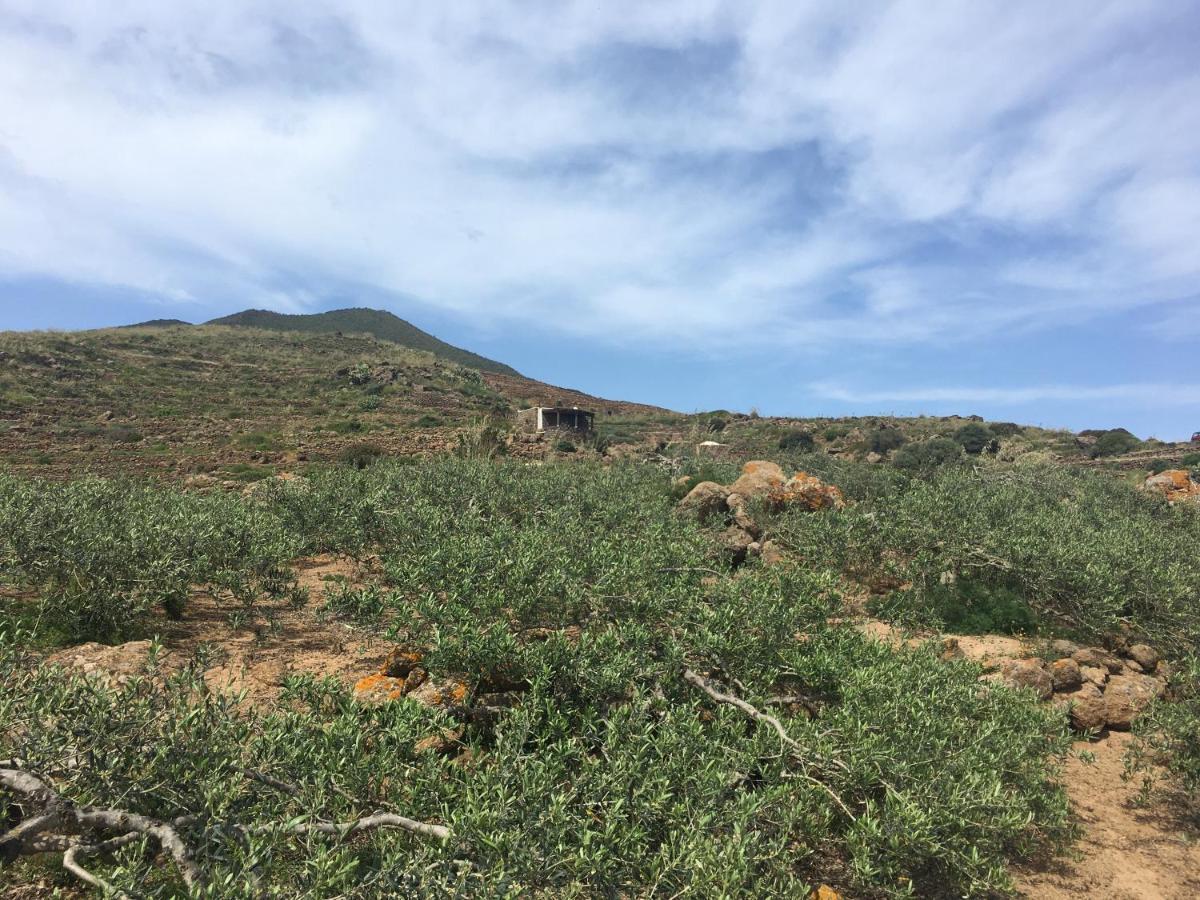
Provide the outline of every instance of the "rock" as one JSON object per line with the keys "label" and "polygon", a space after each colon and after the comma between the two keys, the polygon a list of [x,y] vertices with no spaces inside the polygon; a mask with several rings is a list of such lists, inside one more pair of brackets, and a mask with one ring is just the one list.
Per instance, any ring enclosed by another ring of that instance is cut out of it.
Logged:
{"label": "rock", "polygon": [[406,697],[427,706],[447,708],[464,704],[470,695],[469,689],[465,682],[454,678],[448,678],[440,680],[427,680]]}
{"label": "rock", "polygon": [[1034,691],[1040,699],[1048,699],[1053,693],[1053,682],[1051,676],[1043,666],[1041,660],[1034,658],[1007,660],[1001,664],[999,673],[1003,681],[1016,688],[1028,688]]}
{"label": "rock", "polygon": [[729,492],[739,494],[749,499],[764,499],[781,488],[786,480],[786,476],[778,465],[770,461],[754,460],[744,464],[740,477],[729,487]]}
{"label": "rock", "polygon": [[1200,484],[1191,480],[1189,472],[1178,468],[1151,475],[1143,483],[1141,490],[1160,493],[1168,502],[1174,503],[1189,501],[1200,501]]}
{"label": "rock", "polygon": [[1088,732],[1099,730],[1105,726],[1107,719],[1104,699],[1100,690],[1093,684],[1085,684],[1075,691],[1061,696],[1067,703],[1068,714],[1072,725],[1076,730]]}
{"label": "rock", "polygon": [[734,525],[751,535],[756,541],[762,534],[762,530],[745,511],[744,508],[738,508],[730,507],[734,510],[731,517],[733,526]]}
{"label": "rock", "polygon": [[693,515],[703,523],[716,515],[725,513],[728,509],[726,500],[730,491],[726,488],[714,482],[702,482],[694,487],[677,505],[676,509],[680,514]]}
{"label": "rock", "polygon": [[776,505],[789,506],[798,505],[810,511],[845,507],[845,502],[840,490],[835,486],[826,484],[814,476],[802,472],[798,472],[785,482],[780,492],[772,495],[771,499]]}
{"label": "rock", "polygon": [[871,451],[865,456],[865,461],[870,464],[877,464],[882,462],[885,457],[881,454],[875,451]]}
{"label": "rock", "polygon": [[377,673],[361,678],[353,687],[353,696],[356,701],[365,705],[378,705],[384,702],[401,699],[404,695],[405,679],[393,677]]}
{"label": "rock", "polygon": [[1163,683],[1157,679],[1146,675],[1114,675],[1109,680],[1104,692],[1105,719],[1108,727],[1120,730],[1128,729],[1134,718],[1165,690]]}
{"label": "rock", "polygon": [[720,537],[722,545],[735,564],[743,562],[748,554],[750,546],[755,542],[755,537],[749,532],[735,524],[727,527]]}
{"label": "rock", "polygon": [[1123,666],[1122,674],[1144,674],[1146,670],[1137,662],[1134,660],[1126,660]]}
{"label": "rock", "polygon": [[395,678],[404,678],[411,672],[420,665],[424,657],[421,651],[405,646],[396,646],[386,657],[380,669],[380,673]]}
{"label": "rock", "polygon": [[1070,658],[1063,658],[1055,661],[1050,665],[1049,669],[1054,691],[1073,691],[1080,687],[1083,682],[1083,678],[1078,663]]}
{"label": "rock", "polygon": [[810,896],[810,900],[842,900],[842,895],[837,891],[826,884],[822,884],[814,890]]}
{"label": "rock", "polygon": [[213,476],[206,474],[194,474],[186,477],[184,481],[184,488],[192,490],[202,490],[216,487],[220,483],[218,479]]}
{"label": "rock", "polygon": [[1098,688],[1103,688],[1108,679],[1108,670],[1101,666],[1091,666],[1081,665],[1080,670],[1081,676],[1085,682],[1093,685]]}
{"label": "rock", "polygon": [[1050,643],[1050,649],[1057,655],[1061,657],[1069,657],[1081,649],[1080,645],[1068,640],[1060,639],[1056,639]]}
{"label": "rock", "polygon": [[694,486],[695,476],[689,475],[683,475],[673,480],[672,484],[675,489],[681,490],[685,489],[689,490]]}
{"label": "rock", "polygon": [[1159,653],[1147,644],[1134,644],[1128,648],[1127,653],[1130,659],[1138,663],[1145,672],[1154,672],[1161,658]]}
{"label": "rock", "polygon": [[403,678],[378,673],[367,676],[356,683],[353,690],[354,700],[369,706],[402,699],[410,699],[427,706],[446,708],[465,703],[470,694],[466,683],[454,678],[432,680],[423,669],[414,668]]}
{"label": "rock", "polygon": [[785,556],[775,541],[771,540],[767,540],[761,544],[760,557],[763,566],[772,566],[777,565],[785,561]]}
{"label": "rock", "polygon": [[1121,673],[1124,663],[1116,656],[1104,650],[1097,648],[1084,648],[1075,652],[1071,657],[1081,666],[1103,667],[1111,674]]}
{"label": "rock", "polygon": [[427,736],[416,743],[413,747],[414,754],[433,754],[447,756],[457,753],[461,746],[461,741],[464,733],[462,729],[446,729],[437,734]]}

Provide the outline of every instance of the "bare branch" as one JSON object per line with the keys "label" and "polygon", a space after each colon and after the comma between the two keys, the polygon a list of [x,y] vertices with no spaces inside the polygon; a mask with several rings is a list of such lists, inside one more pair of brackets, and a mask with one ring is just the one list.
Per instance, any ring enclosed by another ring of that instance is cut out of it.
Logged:
{"label": "bare branch", "polygon": [[273,823],[258,825],[245,829],[253,833],[264,833],[276,831],[296,834],[317,833],[341,837],[381,827],[399,827],[416,834],[443,840],[448,840],[452,832],[444,826],[426,823],[389,813],[378,813],[351,822],[341,823],[318,822],[297,824],[289,826]]}
{"label": "bare branch", "polygon": [[256,781],[294,797],[300,796],[301,792],[299,787],[291,783],[283,781],[260,771],[246,768],[242,770],[244,775],[252,780]]}
{"label": "bare branch", "polygon": [[[780,721],[773,716],[762,712],[749,703],[736,696],[722,692],[700,675],[689,668],[683,671],[683,678],[691,684],[701,690],[717,703],[733,706],[753,720],[768,725],[774,729],[783,743],[803,762],[804,750],[798,742],[790,736]],[[826,793],[850,820],[856,818],[839,795],[827,785],[803,771],[800,776]]]}

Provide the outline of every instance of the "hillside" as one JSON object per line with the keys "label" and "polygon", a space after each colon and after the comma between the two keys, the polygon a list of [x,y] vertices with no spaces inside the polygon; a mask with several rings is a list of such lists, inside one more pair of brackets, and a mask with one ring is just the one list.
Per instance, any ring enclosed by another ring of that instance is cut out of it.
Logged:
{"label": "hillside", "polygon": [[379,339],[414,349],[428,352],[454,363],[483,371],[519,376],[518,372],[509,366],[446,343],[389,312],[364,308],[353,308],[306,315],[292,315],[262,310],[249,310],[213,320],[206,324],[272,330],[317,333],[369,334]]}
{"label": "hillside", "polygon": [[654,407],[612,401],[507,374],[486,373],[358,331],[338,333],[270,330],[218,325],[161,325],[68,333],[0,333],[0,455],[7,467],[59,478],[86,472],[141,472],[173,478],[200,471],[246,480],[335,458],[352,445],[367,443],[390,455],[424,455],[447,451],[462,428],[483,420],[509,422],[515,409],[558,397],[598,411],[606,423],[685,418]]}

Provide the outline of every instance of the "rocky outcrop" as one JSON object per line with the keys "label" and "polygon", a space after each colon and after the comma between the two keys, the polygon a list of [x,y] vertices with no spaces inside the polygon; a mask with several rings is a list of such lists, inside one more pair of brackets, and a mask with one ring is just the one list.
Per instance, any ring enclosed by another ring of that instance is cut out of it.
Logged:
{"label": "rocky outcrop", "polygon": [[[112,646],[91,642],[61,650],[49,656],[45,661],[47,665],[59,666],[99,680],[109,687],[123,686],[133,679],[145,675],[150,669],[152,658],[152,641],[140,640]],[[161,654],[153,659],[157,662],[162,663],[165,655]]]}
{"label": "rocky outcrop", "polygon": [[1169,502],[1173,503],[1182,502],[1200,502],[1200,484],[1193,480],[1186,470],[1174,469],[1151,475],[1145,479],[1141,490],[1159,493]]}
{"label": "rocky outcrop", "polygon": [[[803,472],[787,476],[778,464],[756,459],[745,464],[740,475],[732,484],[725,486],[712,482],[702,482],[693,486],[677,505],[677,513],[692,517],[703,523],[719,520],[726,526],[721,536],[721,543],[733,565],[739,565],[749,556],[763,556],[765,564],[777,564],[783,561],[783,555],[777,543],[769,539],[750,513],[757,505],[776,511],[790,506],[811,511],[843,507],[845,502],[839,489]],[[675,488],[687,487],[691,482],[680,479],[675,482]]]}
{"label": "rocky outcrop", "polygon": [[694,516],[704,523],[715,517],[728,511],[727,499],[730,492],[728,488],[713,482],[701,482],[693,487],[689,492],[677,505],[677,511],[682,514]]}

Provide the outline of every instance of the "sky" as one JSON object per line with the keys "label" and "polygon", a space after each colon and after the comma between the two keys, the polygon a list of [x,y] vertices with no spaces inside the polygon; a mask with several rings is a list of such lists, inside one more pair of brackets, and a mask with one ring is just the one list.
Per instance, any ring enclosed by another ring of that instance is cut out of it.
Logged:
{"label": "sky", "polygon": [[1172,0],[757,2],[388,2],[0,0],[0,329],[87,328],[168,316],[198,322],[250,307],[304,313],[355,305],[388,309],[437,335],[551,383],[687,411],[722,408],[773,415],[959,414],[1073,429],[1124,426],[1145,438],[1184,439],[1200,427],[1200,5]]}

